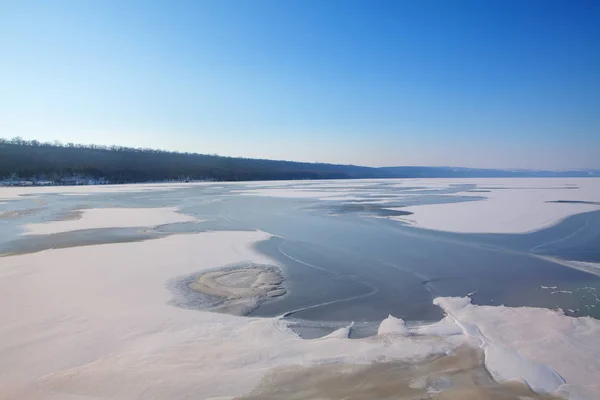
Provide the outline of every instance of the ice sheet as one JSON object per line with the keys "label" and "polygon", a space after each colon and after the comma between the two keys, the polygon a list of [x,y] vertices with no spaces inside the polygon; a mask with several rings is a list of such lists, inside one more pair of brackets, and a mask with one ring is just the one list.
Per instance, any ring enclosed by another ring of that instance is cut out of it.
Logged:
{"label": "ice sheet", "polygon": [[562,312],[544,309],[525,307],[512,308],[501,306],[471,306],[469,298],[436,298],[435,303],[441,306],[455,323],[485,351],[487,368],[499,381],[515,379],[526,381],[534,390],[552,393],[562,393],[570,395],[572,399],[583,398],[592,400],[600,398],[600,385],[597,380],[600,375],[600,321],[589,317],[575,318],[565,316]]}
{"label": "ice sheet", "polygon": [[[600,390],[596,381],[600,373],[600,322],[589,318],[572,318],[555,311],[530,308],[484,307],[470,305],[469,299],[438,299],[438,303],[451,315],[435,324],[407,329],[419,338],[405,336],[405,324],[390,316],[380,326],[381,335],[364,339],[348,339],[351,325],[324,340],[301,340],[278,318],[245,318],[178,308],[168,304],[171,296],[166,284],[171,280],[206,270],[244,262],[272,265],[276,262],[254,251],[252,245],[271,236],[265,232],[249,232],[211,232],[171,236],[156,240],[71,248],[0,258],[0,399],[46,399],[121,398],[173,399],[192,395],[201,399],[222,397],[229,398],[247,393],[273,368],[283,366],[421,359],[431,354],[444,354],[464,342],[467,336],[478,346],[485,344],[486,364],[498,379],[524,379],[535,389],[562,392],[588,400],[600,399]],[[103,218],[81,218],[81,229],[95,228],[100,224],[131,226],[120,214],[111,213]],[[163,209],[142,209],[144,226],[160,216]],[[168,215],[180,215],[172,208]]]}
{"label": "ice sheet", "polygon": [[352,326],[340,329],[325,339],[301,340],[279,318],[246,318],[177,308],[167,305],[171,295],[164,284],[172,278],[244,261],[274,265],[274,261],[255,252],[250,245],[270,237],[262,232],[207,232],[198,234],[173,236],[152,241],[71,248],[3,258],[0,270],[0,315],[4,316],[0,336],[0,384],[3,388],[0,398],[34,399],[91,397],[128,398],[177,398],[192,393],[199,398],[232,397],[249,392],[270,369],[281,366],[421,359],[431,354],[444,354],[465,341],[465,333],[481,345],[482,337],[486,342],[486,364],[498,379],[518,379],[527,381],[534,389],[578,394],[592,400],[600,394],[596,381],[600,367],[600,322],[589,318],[571,318],[554,311],[540,309],[472,306],[468,299],[440,299],[436,301],[451,315],[438,323],[409,330],[425,336],[407,338],[404,323],[390,316],[382,323],[378,337],[354,340],[347,337]]}
{"label": "ice sheet", "polygon": [[[478,196],[487,197],[482,201],[410,206],[396,209],[414,213],[406,217],[400,216],[389,218],[410,223],[416,226],[429,229],[470,233],[521,233],[538,230],[557,223],[568,216],[589,211],[600,210],[600,204],[567,203],[572,201],[600,202],[600,179],[594,178],[585,179],[556,179],[492,180],[464,180],[456,182],[469,183],[482,182],[477,185],[485,188],[491,192],[476,192]],[[556,203],[556,201],[568,201],[565,203]],[[473,194],[466,192],[462,194]]]}
{"label": "ice sheet", "polygon": [[459,335],[463,333],[459,326],[450,317],[446,317],[436,323],[421,324],[414,326],[410,326],[409,331],[410,333],[416,335],[439,336],[446,336]]}
{"label": "ice sheet", "polygon": [[[305,182],[288,182],[284,185],[267,183],[237,192],[244,195],[290,198],[308,198],[324,201],[361,201],[368,200],[380,204],[392,200],[396,202],[413,198],[420,195],[423,188],[431,191],[434,196],[437,190],[453,189],[458,185],[475,186],[463,192],[443,194],[451,197],[476,196],[485,200],[439,204],[410,205],[405,207],[389,208],[414,213],[409,216],[394,216],[389,218],[409,223],[415,226],[429,229],[470,233],[523,233],[541,229],[557,223],[568,216],[589,211],[600,210],[600,178],[465,178],[461,179],[411,179],[347,181],[313,181],[309,184]],[[421,187],[394,193],[389,188]],[[378,194],[389,195],[389,199],[382,200],[372,196]]]}
{"label": "ice sheet", "polygon": [[73,220],[59,221],[54,221],[43,223],[28,224],[24,226],[25,231],[24,234],[34,234],[38,235],[58,233],[86,229],[130,227],[151,227],[170,223],[198,221],[193,217],[179,213],[176,208],[170,207],[164,207],[162,208],[114,208],[88,209],[82,210],[81,218]]}
{"label": "ice sheet", "polygon": [[69,186],[46,186],[0,187],[0,200],[12,199],[11,200],[22,198],[23,195],[30,197],[47,194],[76,195],[86,195],[108,193],[131,192],[166,191],[187,188],[200,185],[210,185],[213,183],[207,182],[196,182],[182,184],[174,183],[138,184],[116,185],[91,185]]}
{"label": "ice sheet", "polygon": [[343,335],[322,340],[303,340],[293,333],[278,318],[266,319],[239,317],[174,307],[168,304],[171,296],[166,283],[173,279],[209,269],[248,261],[269,266],[276,263],[251,249],[253,244],[271,237],[263,232],[208,232],[196,234],[176,235],[144,242],[123,243],[61,249],[1,258],[0,273],[0,314],[3,319],[0,328],[0,399],[122,398],[173,399],[192,395],[196,398],[231,397],[248,393],[270,369],[281,366],[338,363],[368,363],[374,361],[420,359],[434,353],[445,354],[463,340],[432,338],[417,340],[401,336],[388,340],[366,339],[352,340]]}
{"label": "ice sheet", "polygon": [[565,260],[554,257],[544,256],[538,256],[539,258],[546,259],[553,262],[564,265],[568,267],[576,269],[600,276],[600,263],[579,261]]}
{"label": "ice sheet", "polygon": [[[235,193],[240,195],[257,196],[274,197],[285,198],[313,198],[317,199],[321,197],[327,198],[328,197],[345,198],[351,195],[351,193],[344,190],[324,189],[324,190],[296,188],[262,188],[258,189],[246,190],[237,192]],[[343,196],[339,195],[344,192]]]}

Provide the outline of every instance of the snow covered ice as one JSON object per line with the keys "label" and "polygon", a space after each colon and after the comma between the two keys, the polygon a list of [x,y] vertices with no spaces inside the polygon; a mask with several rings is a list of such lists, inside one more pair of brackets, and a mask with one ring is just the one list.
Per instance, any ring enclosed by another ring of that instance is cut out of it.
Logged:
{"label": "snow covered ice", "polygon": [[[340,374],[398,390],[433,397],[450,392],[461,384],[438,371],[438,363],[470,360],[467,368],[459,368],[462,377],[485,371],[501,386],[487,388],[532,397],[545,393],[580,400],[600,399],[600,321],[590,317],[570,318],[561,311],[530,307],[475,306],[468,297],[438,297],[434,301],[446,314],[439,322],[414,322],[392,314],[380,322],[373,336],[352,339],[352,332],[360,327],[360,321],[352,321],[317,339],[301,339],[282,316],[264,318],[239,316],[174,306],[171,282],[182,277],[201,277],[199,291],[237,301],[300,289],[285,281],[286,265],[256,248],[274,237],[271,233],[253,229],[195,230],[139,241],[62,248],[0,257],[0,388],[1,399],[171,399],[191,396],[201,399],[261,398],[257,394],[277,396],[280,385],[290,380],[318,388]],[[514,182],[488,180],[476,183],[490,192],[476,193],[485,200],[406,207],[415,213],[404,218],[425,228],[453,231],[458,226],[469,232],[530,231],[554,224],[569,215],[595,210],[597,180],[575,181],[582,190],[567,189],[569,181],[525,180]],[[25,238],[105,228],[150,228],[164,224],[195,223],[204,221],[186,212],[186,208],[175,206],[127,208],[116,205],[104,208],[82,208],[78,219],[40,221],[23,213],[11,220]],[[241,191],[250,199],[274,195],[283,201],[294,198],[323,204],[355,198],[377,202],[390,200],[371,196],[382,191],[368,181],[340,182],[303,182],[304,191],[295,183],[222,185],[224,196],[238,196]],[[11,188],[10,192],[0,188],[0,197],[8,208],[38,198],[50,201],[42,191],[72,192],[67,188]],[[406,380],[389,387],[375,377],[405,371],[408,365],[423,367],[423,376],[406,375]],[[501,213],[524,212],[519,202],[540,210],[536,215],[502,226]],[[94,198],[94,190],[114,190],[121,195],[140,192],[141,188],[124,186],[116,189],[76,188],[85,198]],[[396,186],[450,187],[450,181],[392,181]],[[561,296],[576,291],[548,284],[538,290]],[[206,184],[193,188],[147,187],[151,193],[198,190]],[[416,188],[391,197],[412,198]],[[447,218],[440,218],[435,210],[450,207]],[[585,201],[590,203],[546,203],[554,200]],[[474,217],[466,219],[467,211],[451,211],[460,207],[473,212]],[[593,263],[579,262],[579,268],[593,268]],[[282,270],[283,278],[273,273]],[[316,374],[324,380],[314,381]]]}

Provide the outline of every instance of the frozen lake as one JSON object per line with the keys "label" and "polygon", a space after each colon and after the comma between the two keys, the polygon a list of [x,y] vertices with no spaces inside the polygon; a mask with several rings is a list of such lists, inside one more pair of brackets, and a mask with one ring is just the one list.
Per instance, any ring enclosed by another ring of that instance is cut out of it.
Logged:
{"label": "frozen lake", "polygon": [[[286,296],[264,303],[250,314],[257,316],[275,316],[294,311],[290,318],[316,322],[325,330],[353,321],[358,325],[353,334],[361,334],[360,324],[364,324],[368,335],[370,323],[379,322],[391,313],[408,321],[432,321],[441,318],[441,310],[432,304],[432,299],[441,296],[471,296],[475,304],[562,308],[568,315],[600,317],[600,307],[590,288],[600,291],[600,277],[564,265],[547,257],[600,264],[600,210],[600,192],[598,180],[523,179],[519,180],[466,180],[461,182],[423,180],[293,182],[185,185],[137,187],[87,187],[44,189],[48,192],[23,194],[0,206],[3,214],[0,249],[1,253],[26,253],[51,248],[145,240],[172,234],[219,230],[259,230],[278,236],[256,244],[258,250],[283,266],[288,292]],[[513,195],[491,209],[464,221],[461,225],[484,231],[487,225],[510,230],[511,220],[524,221],[540,207],[551,207],[549,214],[540,218],[545,222],[556,215],[576,214],[541,229],[524,233],[460,233],[418,228],[397,219],[427,216],[433,209],[454,213],[457,205],[467,210],[495,200],[489,194]],[[93,230],[77,225],[82,209],[122,209],[122,226],[97,225]],[[179,219],[152,220],[135,214],[136,208],[169,207],[179,211]],[[50,225],[60,227],[49,233],[35,231]],[[532,191],[538,204],[528,204]],[[181,215],[195,218],[198,222],[187,222]],[[62,221],[54,225],[43,223],[57,219]],[[583,181],[583,189],[573,187]]]}
{"label": "frozen lake", "polygon": [[[21,258],[30,255],[41,262],[49,249],[81,249],[80,255],[71,259],[85,266],[97,258],[83,255],[90,249],[102,253],[102,248],[94,245],[121,243],[135,250],[134,244],[164,243],[166,238],[189,240],[202,233],[255,235],[250,247],[259,255],[255,266],[248,269],[240,242],[218,242],[202,251],[192,245],[179,245],[173,252],[160,255],[175,260],[173,270],[163,268],[152,277],[164,292],[165,316],[179,308],[192,317],[215,307],[215,298],[186,289],[201,271],[230,267],[244,267],[237,280],[251,283],[256,265],[277,265],[283,277],[283,294],[241,307],[252,317],[264,317],[267,322],[276,317],[306,339],[322,337],[347,326],[350,339],[375,336],[381,324],[390,314],[415,327],[442,319],[447,308],[432,304],[435,298],[470,296],[474,305],[561,309],[567,316],[600,318],[600,179],[584,179],[507,179],[320,181],[178,184],[81,187],[0,188],[0,265],[11,265],[17,277]],[[118,257],[126,267],[129,257],[139,257],[133,250]],[[132,283],[140,293],[151,288]],[[13,274],[0,276],[8,286]],[[102,280],[102,267],[94,267],[98,277]],[[235,273],[227,282],[235,287]],[[144,269],[138,261],[131,261],[138,268]],[[147,302],[149,316],[154,311]],[[223,289],[210,287],[216,294]],[[207,285],[219,284],[209,279]]]}

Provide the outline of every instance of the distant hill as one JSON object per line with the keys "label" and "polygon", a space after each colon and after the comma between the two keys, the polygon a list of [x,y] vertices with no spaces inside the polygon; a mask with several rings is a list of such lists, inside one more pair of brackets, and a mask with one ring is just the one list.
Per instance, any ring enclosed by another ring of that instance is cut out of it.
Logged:
{"label": "distant hill", "polygon": [[329,179],[382,178],[405,178],[418,177],[425,178],[448,177],[581,177],[600,176],[600,170],[546,171],[507,170],[440,167],[419,167],[409,166],[376,168],[359,166],[226,157],[222,156],[114,146],[79,145],[75,144],[45,143],[14,138],[10,140],[0,139],[0,179],[31,179],[52,181],[56,183],[67,182],[70,178],[79,177],[116,183],[124,183],[175,180],[208,180],[229,181],[262,180]]}
{"label": "distant hill", "polygon": [[387,167],[377,168],[380,173],[392,175],[404,175],[412,177],[422,177],[426,178],[433,177],[439,178],[454,177],[546,177],[600,177],[600,170],[535,170],[513,169],[485,169],[456,167],[400,166],[398,167]]}

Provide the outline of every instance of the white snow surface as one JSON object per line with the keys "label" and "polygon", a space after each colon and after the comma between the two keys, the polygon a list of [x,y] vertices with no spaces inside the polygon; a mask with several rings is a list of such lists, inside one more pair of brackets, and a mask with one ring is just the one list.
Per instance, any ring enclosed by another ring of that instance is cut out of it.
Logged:
{"label": "white snow surface", "polygon": [[462,329],[456,324],[452,318],[446,316],[441,320],[435,323],[421,324],[414,326],[409,327],[409,333],[416,335],[439,336],[446,336],[459,335],[463,333]]}
{"label": "white snow surface", "polygon": [[439,179],[438,184],[475,183],[491,192],[463,192],[458,195],[483,196],[486,200],[443,204],[420,205],[397,208],[390,208],[414,213],[414,215],[389,217],[396,220],[403,221],[419,227],[436,230],[470,233],[523,233],[538,230],[555,224],[572,215],[590,211],[600,210],[599,204],[568,203],[555,203],[554,200],[600,202],[600,178],[562,179],[556,178],[534,179],[521,178],[519,179],[476,179],[447,182]]}
{"label": "white snow surface", "polygon": [[187,188],[199,185],[210,185],[210,182],[196,182],[183,184],[177,183],[134,184],[118,185],[90,185],[68,186],[37,186],[7,187],[0,187],[0,200],[7,200],[22,199],[24,194],[30,197],[35,197],[38,195],[50,194],[71,195],[84,195],[108,193],[135,192],[168,191]]}
{"label": "white snow surface", "polygon": [[108,228],[131,227],[151,227],[170,223],[198,221],[193,217],[179,213],[175,207],[163,207],[161,208],[110,208],[88,209],[82,210],[81,218],[73,220],[54,221],[41,223],[28,224],[24,226],[25,230],[24,234],[34,234],[39,235],[52,234],[87,229]]}
{"label": "white snow surface", "polygon": [[351,331],[351,330],[354,326],[354,322],[352,322],[352,323],[345,327],[340,328],[321,338],[319,339],[324,340],[333,338],[344,339],[349,338]]}
{"label": "white snow surface", "polygon": [[462,331],[484,350],[486,367],[497,381],[514,380],[524,381],[535,391],[567,395],[571,399],[600,399],[600,321],[589,317],[576,318],[565,316],[562,312],[545,309],[525,307],[512,308],[501,306],[476,306],[471,304],[469,298],[437,298],[433,302],[442,307],[450,318],[460,327]]}
{"label": "white snow surface", "polygon": [[393,335],[410,336],[410,332],[409,332],[403,319],[395,317],[390,314],[386,319],[382,321],[378,329],[378,335]]}

